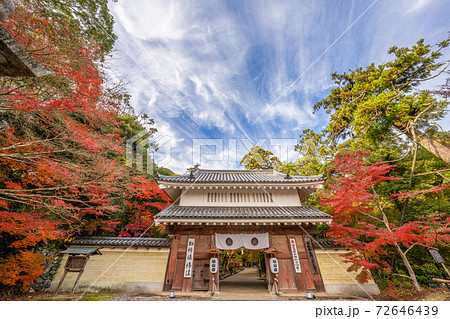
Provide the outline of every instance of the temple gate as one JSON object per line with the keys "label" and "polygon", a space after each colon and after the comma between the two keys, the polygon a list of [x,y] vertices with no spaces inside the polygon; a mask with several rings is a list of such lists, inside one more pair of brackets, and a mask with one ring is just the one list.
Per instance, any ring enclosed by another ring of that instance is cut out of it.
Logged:
{"label": "temple gate", "polygon": [[[199,290],[212,290],[213,280],[220,290],[220,281],[218,272],[210,273],[210,259],[222,249],[236,249],[239,245],[252,250],[252,246],[264,249],[268,287],[270,292],[275,280],[281,292],[323,292],[324,286],[319,267],[311,241],[310,235],[317,233],[317,224],[331,223],[331,216],[311,206],[302,204],[303,200],[323,184],[323,176],[289,176],[273,170],[204,170],[196,169],[185,175],[179,176],[157,176],[157,182],[173,200],[173,204],[155,216],[156,223],[165,225],[167,231],[174,235],[163,290],[180,290],[184,292]],[[269,258],[277,258],[279,270],[276,275],[270,271]]]}

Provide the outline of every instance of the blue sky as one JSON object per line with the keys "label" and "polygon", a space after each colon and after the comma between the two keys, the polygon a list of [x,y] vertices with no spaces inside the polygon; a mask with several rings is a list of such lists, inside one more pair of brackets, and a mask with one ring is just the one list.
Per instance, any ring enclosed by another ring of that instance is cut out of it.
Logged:
{"label": "blue sky", "polygon": [[[156,137],[161,146],[155,157],[158,163],[180,173],[198,161],[202,168],[235,168],[244,154],[255,144],[270,149],[284,161],[294,161],[297,155],[293,150],[298,134],[304,129],[309,128],[319,132],[327,123],[327,116],[323,112],[311,113],[314,103],[327,96],[333,85],[330,74],[335,71],[342,72],[374,62],[383,63],[389,60],[387,49],[392,46],[410,46],[422,37],[430,44],[445,39],[450,28],[450,2],[445,0],[361,1],[175,1],[119,0],[108,5],[115,19],[114,31],[118,38],[110,63],[110,75],[116,81],[125,80],[135,112],[144,112],[154,119],[159,133]],[[450,129],[450,116],[441,122],[445,129]],[[426,85],[431,88],[442,82],[441,77]],[[450,59],[450,49],[446,49],[444,59]]]}

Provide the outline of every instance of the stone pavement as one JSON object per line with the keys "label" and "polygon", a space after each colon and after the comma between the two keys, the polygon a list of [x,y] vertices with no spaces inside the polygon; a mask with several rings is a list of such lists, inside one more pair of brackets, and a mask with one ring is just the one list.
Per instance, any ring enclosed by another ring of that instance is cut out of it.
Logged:
{"label": "stone pavement", "polygon": [[278,300],[277,295],[269,295],[267,288],[267,284],[265,280],[258,280],[257,275],[257,268],[245,268],[244,270],[236,274],[226,278],[220,281],[220,294],[213,297],[212,300]]}
{"label": "stone pavement", "polygon": [[302,300],[314,301],[335,300],[368,300],[364,298],[353,296],[334,295],[323,293],[315,293],[317,299],[309,300],[306,297],[306,293],[284,293],[279,296],[269,294],[266,281],[257,279],[257,268],[245,268],[244,270],[220,281],[220,294],[215,294],[212,298],[210,293],[203,291],[196,291],[187,293],[175,292],[175,298],[169,298],[169,292],[147,293],[138,293],[126,294],[106,299],[107,300],[122,300],[158,300],[163,301],[167,300],[178,301],[192,300],[237,301],[251,301]]}

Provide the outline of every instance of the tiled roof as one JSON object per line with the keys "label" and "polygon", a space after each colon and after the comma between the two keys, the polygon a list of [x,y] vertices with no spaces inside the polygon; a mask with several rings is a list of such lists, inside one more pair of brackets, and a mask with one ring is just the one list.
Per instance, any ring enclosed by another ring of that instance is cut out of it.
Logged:
{"label": "tiled roof", "polygon": [[60,254],[78,255],[82,255],[101,254],[96,251],[101,247],[93,246],[70,246],[65,250],[60,252]]}
{"label": "tiled roof", "polygon": [[156,179],[159,181],[186,183],[247,183],[251,182],[260,183],[287,183],[310,182],[319,181],[323,180],[323,176],[290,176],[286,177],[286,175],[274,170],[205,170],[199,169],[192,174],[188,173],[181,176],[168,176],[158,175]]}
{"label": "tiled roof", "polygon": [[313,241],[314,246],[317,248],[343,248],[343,246],[335,242],[334,240],[330,239],[317,239]]}
{"label": "tiled roof", "polygon": [[311,206],[306,205],[291,207],[211,207],[189,206],[180,206],[173,204],[167,207],[156,215],[155,216],[156,219],[237,219],[290,219],[288,218],[301,219],[331,218],[331,216]]}
{"label": "tiled roof", "polygon": [[107,246],[125,246],[148,247],[170,247],[171,238],[147,238],[125,237],[82,237],[80,238],[76,238],[69,244],[74,245],[81,245],[88,246],[86,245]]}

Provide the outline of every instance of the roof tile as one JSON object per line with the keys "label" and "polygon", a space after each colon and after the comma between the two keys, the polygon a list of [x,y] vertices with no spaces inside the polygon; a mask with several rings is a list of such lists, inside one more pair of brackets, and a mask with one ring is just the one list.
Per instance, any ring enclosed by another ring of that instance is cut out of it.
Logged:
{"label": "roof tile", "polygon": [[322,249],[329,248],[336,248],[334,249],[341,248],[345,248],[342,245],[337,243],[332,239],[324,238],[326,239],[318,239],[314,240],[314,246],[317,248],[324,248]]}
{"label": "roof tile", "polygon": [[214,207],[192,206],[179,206],[175,204],[172,204],[154,216],[157,219],[163,218],[164,219],[193,219],[197,218],[202,219],[280,219],[293,218],[297,219],[324,218],[332,218],[331,216],[311,206],[307,205],[288,207]]}
{"label": "roof tile", "polygon": [[86,245],[107,246],[125,246],[148,247],[170,247],[171,238],[147,238],[125,237],[82,237],[80,238],[76,238],[69,244],[74,245],[81,245],[88,246]]}
{"label": "roof tile", "polygon": [[195,181],[197,183],[247,183],[251,182],[262,183],[289,183],[308,182],[323,181],[323,175],[313,176],[292,176],[288,179],[285,179],[286,175],[274,170],[198,170],[193,173],[193,179],[189,172],[181,176],[168,176],[158,175],[156,179],[159,181],[186,183],[191,183]]}

